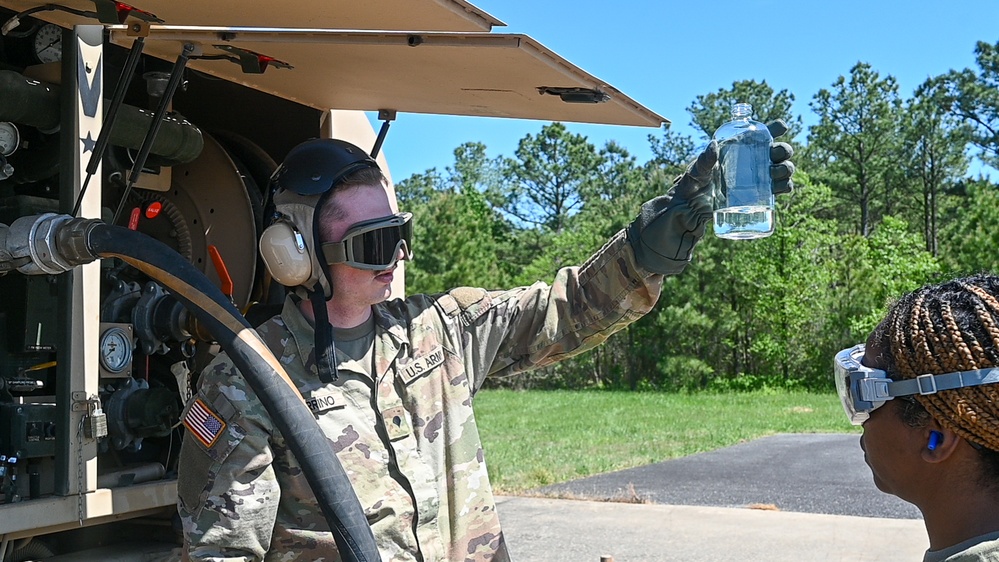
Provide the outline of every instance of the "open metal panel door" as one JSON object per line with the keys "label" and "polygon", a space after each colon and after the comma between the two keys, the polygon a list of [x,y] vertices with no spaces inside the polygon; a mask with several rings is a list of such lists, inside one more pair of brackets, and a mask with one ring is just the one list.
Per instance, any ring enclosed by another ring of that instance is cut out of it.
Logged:
{"label": "open metal panel door", "polygon": [[170,0],[133,0],[132,5],[157,15],[165,24],[180,25],[250,26],[263,24],[273,27],[314,28],[464,31],[489,31],[492,26],[503,26],[503,22],[463,0],[384,0],[360,2],[356,0],[265,0],[216,0],[197,2]]}
{"label": "open metal panel door", "polygon": [[[489,31],[492,26],[504,26],[501,21],[464,0],[386,0],[368,1],[346,0],[205,0],[198,2],[187,0],[129,0],[129,4],[156,17],[163,23],[174,25],[258,26],[302,28],[374,29],[476,31]],[[38,18],[67,27],[74,24],[91,23],[64,11],[47,11],[34,14]],[[79,11],[95,11],[99,3],[111,4],[111,0],[62,0],[58,4]],[[0,5],[19,12],[44,4],[36,0],[0,0]]]}
{"label": "open metal panel door", "polygon": [[[569,62],[526,35],[514,34],[248,28],[215,28],[153,25],[148,31],[145,52],[169,61],[176,58],[185,44],[194,44],[194,55],[187,67],[316,109],[381,110],[433,114],[499,117],[605,124],[658,127],[669,121]],[[112,41],[125,46],[132,42],[131,29],[112,27]]]}

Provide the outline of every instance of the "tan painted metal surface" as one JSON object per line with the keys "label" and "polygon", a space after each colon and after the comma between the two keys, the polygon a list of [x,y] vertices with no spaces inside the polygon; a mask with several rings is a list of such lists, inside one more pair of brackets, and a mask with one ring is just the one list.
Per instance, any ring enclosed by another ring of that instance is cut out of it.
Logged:
{"label": "tan painted metal surface", "polygon": [[[381,109],[420,113],[517,118],[657,127],[669,121],[625,95],[621,91],[578,68],[526,35],[485,33],[354,31],[324,30],[212,29],[153,26],[144,51],[168,60],[176,58],[185,43],[193,43],[202,56],[215,56],[228,53],[217,46],[242,48],[280,60],[293,68],[270,67],[262,74],[244,74],[237,64],[223,60],[191,60],[189,67],[312,107],[373,111]],[[580,88],[605,93],[610,99],[601,103],[565,103],[557,95],[541,94],[539,88]],[[115,29],[112,38],[116,43],[127,44],[132,40],[123,29]]]}
{"label": "tan painted metal surface", "polygon": [[[605,82],[579,68],[526,35],[485,33],[499,21],[462,0],[387,0],[346,4],[345,0],[300,2],[238,2],[234,0],[196,3],[154,0],[138,5],[165,20],[168,25],[153,25],[144,52],[173,62],[185,43],[193,43],[196,51],[188,67],[321,110],[332,109],[374,111],[382,109],[419,113],[535,119],[539,120],[658,127],[669,121]],[[276,59],[263,73],[249,74],[231,60],[218,60],[220,56],[234,57],[232,47]],[[599,103],[566,103],[557,95],[539,93],[542,88],[581,89],[606,94],[609,100]],[[93,21],[61,11],[43,11],[34,16],[65,26]],[[128,47],[135,40],[119,25],[112,35],[113,42]],[[19,11],[35,5],[29,0],[0,0],[0,4]],[[90,0],[73,0],[70,7],[93,10]]]}
{"label": "tan painted metal surface", "polygon": [[[146,52],[168,60],[176,57],[185,43],[194,43],[205,57],[227,53],[217,45],[237,47],[276,58],[293,68],[269,68],[262,74],[244,74],[235,63],[219,60],[191,60],[189,67],[318,109],[325,108],[365,110],[391,109],[402,112],[501,117],[656,127],[668,121],[611,86],[572,64],[526,35],[482,33],[303,30],[290,31],[175,28],[154,25],[146,42]],[[603,103],[565,103],[559,96],[539,93],[542,88],[581,88],[604,93],[610,98]],[[112,38],[123,45],[132,42],[124,30],[115,30]]]}
{"label": "tan painted metal surface", "polygon": [[81,497],[75,495],[65,496],[54,496],[20,503],[0,505],[0,534],[9,539],[40,535],[78,527],[81,504],[83,518],[89,526],[127,517],[136,517],[165,506],[173,506],[176,502],[176,481],[170,480],[135,485],[127,487],[111,489],[103,488],[86,493]]}
{"label": "tan painted metal surface", "polygon": [[[450,30],[455,31],[489,31],[491,27],[506,25],[501,21],[464,0],[380,0],[374,1],[338,0],[253,1],[241,0],[214,0],[197,2],[189,0],[133,0],[128,3],[137,8],[153,14],[169,25],[211,25],[292,27],[305,28]],[[49,11],[36,14],[39,18],[63,25],[80,20],[64,12]],[[22,11],[42,4],[34,0],[3,0],[0,4],[16,11]],[[92,11],[96,8],[91,0],[63,0],[59,4],[76,10]]]}

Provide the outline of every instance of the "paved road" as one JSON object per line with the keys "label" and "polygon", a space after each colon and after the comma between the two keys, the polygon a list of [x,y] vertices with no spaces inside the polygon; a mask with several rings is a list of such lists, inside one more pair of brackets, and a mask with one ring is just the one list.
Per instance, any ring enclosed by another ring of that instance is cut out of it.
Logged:
{"label": "paved road", "polygon": [[849,434],[782,434],[759,439],[723,449],[627,470],[604,474],[538,489],[540,495],[602,500],[635,496],[656,504],[743,507],[756,504],[771,505],[782,511],[887,518],[917,519],[922,516],[914,506],[877,490],[859,444],[859,436]]}
{"label": "paved road", "polygon": [[[876,490],[854,434],[793,434],[773,436],[711,452],[538,489],[531,493],[576,498],[500,497],[498,508],[510,549],[517,562],[599,562],[602,555],[612,555],[614,562],[663,561],[717,562],[722,561],[919,561],[928,545],[920,514],[913,506]],[[640,504],[611,501],[635,497],[650,503]]]}

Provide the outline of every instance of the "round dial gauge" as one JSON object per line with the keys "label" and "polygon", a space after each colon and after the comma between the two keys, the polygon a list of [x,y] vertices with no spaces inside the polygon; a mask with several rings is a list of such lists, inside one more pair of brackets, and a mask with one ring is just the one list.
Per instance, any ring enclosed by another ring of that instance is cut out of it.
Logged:
{"label": "round dial gauge", "polygon": [[61,60],[62,52],[62,46],[61,44],[63,31],[61,27],[50,23],[46,23],[41,26],[36,33],[33,40],[34,53],[39,62],[44,63],[55,62]]}
{"label": "round dial gauge", "polygon": [[0,122],[0,156],[10,156],[19,146],[20,139],[18,130],[14,123],[8,122]]}
{"label": "round dial gauge", "polygon": [[101,334],[100,341],[100,360],[103,367],[108,371],[112,373],[119,373],[126,369],[131,362],[132,358],[132,345],[130,337],[123,328],[115,326],[107,329]]}

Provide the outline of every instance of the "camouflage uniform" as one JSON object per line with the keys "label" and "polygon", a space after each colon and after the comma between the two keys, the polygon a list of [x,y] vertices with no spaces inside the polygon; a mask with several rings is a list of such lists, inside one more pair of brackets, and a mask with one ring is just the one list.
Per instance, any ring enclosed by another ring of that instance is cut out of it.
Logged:
{"label": "camouflage uniform", "polygon": [[[503,291],[462,288],[437,296],[421,295],[374,305],[374,365],[340,357],[338,381],[323,385],[316,376],[313,329],[290,299],[282,312],[258,330],[317,415],[357,493],[385,561],[509,561],[499,522],[472,408],[472,397],[487,375],[510,374],[546,365],[593,347],[650,310],[658,298],[663,277],[640,269],[622,230],[583,266],[561,269],[551,287],[544,283]],[[211,447],[186,434],[180,460],[179,503],[190,558],[197,560],[339,561],[327,524],[285,441],[234,366],[222,354],[203,373],[196,397],[226,424]]]}

